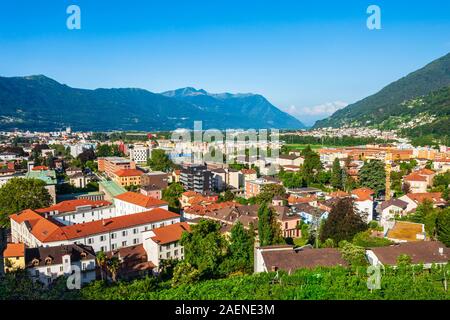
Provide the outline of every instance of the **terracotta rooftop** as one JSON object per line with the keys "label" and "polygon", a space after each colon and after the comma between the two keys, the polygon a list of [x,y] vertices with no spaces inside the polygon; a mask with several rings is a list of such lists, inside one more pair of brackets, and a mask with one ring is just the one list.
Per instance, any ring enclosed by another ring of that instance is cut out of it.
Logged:
{"label": "terracotta rooftop", "polygon": [[167,202],[141,194],[141,193],[130,192],[126,192],[116,196],[115,199],[116,199],[131,203],[145,208],[149,208],[163,206],[168,204]]}
{"label": "terracotta rooftop", "polygon": [[425,176],[421,175],[416,172],[414,172],[404,177],[404,180],[407,181],[421,181],[426,182],[427,180],[427,178]]}
{"label": "terracotta rooftop", "polygon": [[429,192],[425,193],[408,193],[406,196],[417,203],[421,203],[425,201],[426,199],[429,200],[435,204],[443,204],[446,202],[442,197],[442,193],[440,192]]}
{"label": "terracotta rooftop", "polygon": [[107,201],[97,200],[97,201],[86,199],[77,199],[75,200],[71,200],[63,201],[52,206],[46,208],[36,209],[35,211],[39,213],[44,213],[54,211],[58,211],[59,213],[72,212],[76,211],[76,208],[82,206],[89,206],[93,208],[109,206],[113,204]]}
{"label": "terracotta rooftop", "polygon": [[402,243],[390,246],[372,248],[370,249],[377,257],[383,265],[396,265],[398,256],[405,254],[411,257],[411,261],[413,264],[426,263],[447,263],[450,259],[450,249],[448,248],[442,243],[438,241],[424,241],[422,242],[414,242]]}
{"label": "terracotta rooftop", "polygon": [[371,189],[366,187],[362,187],[362,188],[355,189],[351,191],[352,195],[355,195],[357,199],[357,200],[361,201],[372,200],[372,196],[374,193],[375,192]]}
{"label": "terracotta rooftop", "polygon": [[24,257],[25,255],[25,245],[22,243],[8,243],[3,253],[3,257],[7,258],[10,257]]}
{"label": "terracotta rooftop", "polygon": [[121,169],[116,171],[115,170],[114,174],[120,177],[128,177],[137,176],[141,176],[145,173],[141,171],[136,169]]}
{"label": "terracotta rooftop", "polygon": [[425,168],[424,168],[422,169],[421,169],[417,171],[414,172],[421,175],[432,175],[436,173],[433,170]]}
{"label": "terracotta rooftop", "polygon": [[149,211],[138,213],[101,220],[78,224],[65,226],[54,221],[43,217],[31,210],[26,210],[19,214],[13,215],[10,218],[19,223],[23,222],[28,224],[31,233],[41,242],[51,242],[69,240],[81,238],[93,235],[132,227],[170,219],[179,218],[178,214],[159,208]]}
{"label": "terracotta rooftop", "polygon": [[186,231],[190,233],[190,227],[188,223],[184,222],[180,222],[159,228],[153,229],[152,232],[156,235],[150,238],[155,242],[159,244],[165,244],[177,241],[181,239],[182,233]]}

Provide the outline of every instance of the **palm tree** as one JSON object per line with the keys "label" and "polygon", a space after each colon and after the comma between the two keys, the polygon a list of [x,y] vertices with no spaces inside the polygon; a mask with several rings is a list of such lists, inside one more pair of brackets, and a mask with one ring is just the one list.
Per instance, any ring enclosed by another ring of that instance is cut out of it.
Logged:
{"label": "palm tree", "polygon": [[113,282],[116,282],[117,278],[117,274],[120,267],[120,262],[118,258],[119,257],[113,256],[109,259],[108,258],[107,267],[107,268],[111,273],[112,278]]}
{"label": "palm tree", "polygon": [[107,257],[105,253],[102,251],[101,251],[97,253],[96,258],[97,265],[98,265],[100,269],[101,279],[104,280],[104,267],[107,261]]}

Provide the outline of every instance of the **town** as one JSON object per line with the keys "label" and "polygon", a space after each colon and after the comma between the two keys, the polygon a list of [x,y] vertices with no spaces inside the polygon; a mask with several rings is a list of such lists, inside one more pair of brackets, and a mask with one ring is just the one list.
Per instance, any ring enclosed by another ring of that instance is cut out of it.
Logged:
{"label": "town", "polygon": [[[450,211],[448,207],[450,180],[450,147],[442,145],[414,146],[394,133],[367,130],[337,129],[281,132],[279,141],[245,142],[219,147],[215,142],[190,142],[173,140],[168,132],[74,132],[69,128],[56,132],[0,131],[0,212],[1,240],[0,278],[20,274],[28,281],[49,290],[59,281],[79,272],[81,287],[88,287],[97,281],[113,284],[140,279],[163,279],[174,287],[206,280],[255,273],[273,273],[286,272],[323,267],[396,267],[406,264],[428,269],[447,266],[450,255]],[[300,137],[317,139],[317,144],[288,143]],[[201,156],[212,152],[220,153],[219,161]],[[257,149],[257,157],[250,155],[249,148]],[[324,137],[335,145],[322,144]]]}

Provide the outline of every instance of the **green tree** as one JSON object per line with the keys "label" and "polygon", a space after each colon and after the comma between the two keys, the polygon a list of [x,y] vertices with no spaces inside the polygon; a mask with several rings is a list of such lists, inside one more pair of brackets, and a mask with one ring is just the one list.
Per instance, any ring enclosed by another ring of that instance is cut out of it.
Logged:
{"label": "green tree", "polygon": [[254,234],[253,230],[246,230],[241,222],[238,221],[231,229],[231,233],[229,249],[229,257],[227,258],[229,262],[229,267],[228,273],[235,272],[239,271],[245,273],[250,273],[253,271],[254,239]]}
{"label": "green tree", "polygon": [[384,164],[379,160],[370,160],[372,161],[365,162],[359,172],[359,182],[361,187],[366,187],[370,188],[375,191],[376,195],[380,195],[381,192],[385,190],[386,174]]}
{"label": "green tree", "polygon": [[271,202],[274,197],[277,196],[285,197],[286,193],[286,192],[285,188],[281,185],[273,183],[274,184],[267,184],[263,186],[262,190],[258,196],[256,196],[256,200],[258,204],[268,203]]}
{"label": "green tree", "polygon": [[301,154],[304,158],[304,162],[301,168],[303,178],[308,186],[312,183],[317,182],[317,177],[318,172],[322,170],[323,168],[319,155],[311,149],[310,145],[302,150]]}
{"label": "green tree", "polygon": [[260,246],[266,246],[276,244],[284,243],[281,233],[281,229],[277,220],[275,211],[272,208],[268,207],[266,203],[263,203],[258,210],[258,230],[259,242]]}
{"label": "green tree", "polygon": [[151,157],[148,159],[147,164],[152,170],[156,171],[160,171],[167,172],[174,167],[173,163],[169,158],[165,151],[161,149],[156,149],[151,151]]}
{"label": "green tree", "polygon": [[173,273],[173,277],[171,280],[171,286],[174,287],[181,285],[188,284],[192,284],[198,282],[200,278],[200,271],[195,268],[189,263],[185,261],[182,261],[175,266]]}
{"label": "green tree", "polygon": [[447,247],[450,247],[450,208],[446,208],[440,212],[437,217],[437,234],[439,241],[443,242]]}
{"label": "green tree", "polygon": [[180,204],[179,200],[181,196],[184,191],[183,186],[179,183],[171,183],[167,188],[162,191],[162,198],[163,200],[168,202],[169,203],[169,207],[172,209],[178,210],[180,208]]}
{"label": "green tree", "polygon": [[103,251],[99,251],[96,255],[96,259],[97,265],[100,271],[101,279],[102,281],[104,278],[104,270],[108,259],[106,255]]}
{"label": "green tree", "polygon": [[331,178],[331,184],[335,189],[342,190],[343,188],[343,171],[340,165],[340,163],[339,158],[335,158],[333,162]]}
{"label": "green tree", "polygon": [[363,247],[357,246],[351,243],[344,240],[344,241],[341,242],[341,249],[340,249],[343,259],[347,261],[351,266],[364,266],[368,264],[366,258],[365,254],[365,250]]}
{"label": "green tree", "polygon": [[115,282],[117,281],[117,278],[120,267],[120,261],[118,257],[114,256],[108,259],[107,260],[106,266],[109,272],[111,273],[112,281]]}
{"label": "green tree", "polygon": [[201,276],[207,278],[214,277],[219,275],[219,268],[223,260],[227,253],[227,242],[221,234],[220,231],[220,224],[211,220],[202,219],[197,225],[192,225],[190,233],[184,232],[181,239],[180,244],[184,246],[185,256],[185,261],[191,265],[200,272]]}
{"label": "green tree", "polygon": [[52,199],[49,193],[45,187],[46,185],[43,181],[36,179],[13,178],[6,183],[0,190],[0,226],[8,227],[10,222],[9,219],[9,215],[16,213],[25,209],[34,209],[47,207],[52,203]]}
{"label": "green tree", "polygon": [[351,241],[356,234],[367,229],[367,224],[362,219],[360,215],[355,212],[352,199],[350,198],[344,198],[338,200],[331,210],[327,218],[323,224],[320,235],[320,239],[322,242],[329,238],[333,239],[336,244],[342,241],[342,240]]}

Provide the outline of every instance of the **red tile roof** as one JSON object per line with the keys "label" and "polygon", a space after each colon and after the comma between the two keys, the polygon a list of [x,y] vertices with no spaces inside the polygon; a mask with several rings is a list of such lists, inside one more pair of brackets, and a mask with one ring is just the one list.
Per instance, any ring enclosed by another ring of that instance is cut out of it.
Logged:
{"label": "red tile roof", "polygon": [[178,214],[159,208],[149,211],[138,213],[101,220],[78,224],[65,226],[57,223],[50,219],[45,218],[36,213],[31,210],[26,210],[19,214],[13,215],[10,218],[19,223],[28,222],[31,228],[30,232],[41,242],[50,242],[70,240],[113,231],[165,220],[179,218]]}
{"label": "red tile roof", "polygon": [[436,173],[433,170],[425,168],[424,168],[422,169],[421,169],[415,172],[416,173],[422,175],[432,175]]}
{"label": "red tile roof", "polygon": [[356,196],[358,201],[361,201],[372,200],[372,196],[374,193],[375,192],[371,189],[366,187],[361,187],[363,188],[353,189],[351,193]]}
{"label": "red tile roof", "polygon": [[163,206],[168,204],[167,202],[141,194],[141,193],[130,192],[126,192],[124,193],[116,196],[115,199],[117,199],[137,205],[146,208],[158,207]]}
{"label": "red tile roof", "polygon": [[48,167],[46,166],[36,166],[31,169],[34,171],[43,171],[48,170]]}
{"label": "red tile roof", "polygon": [[8,243],[3,253],[3,255],[5,258],[12,257],[24,257],[25,253],[25,245],[22,243]]}
{"label": "red tile roof", "polygon": [[404,180],[409,181],[421,181],[426,182],[427,180],[427,178],[426,177],[415,172],[412,173],[404,177]]}
{"label": "red tile roof", "polygon": [[150,238],[155,242],[159,244],[165,244],[181,240],[182,233],[186,231],[190,233],[190,228],[189,224],[185,222],[180,222],[182,223],[178,223],[151,230],[156,235]]}
{"label": "red tile roof", "polygon": [[445,201],[442,197],[442,193],[440,192],[430,192],[426,193],[408,193],[406,196],[417,203],[421,203],[425,200],[427,199],[436,204],[441,204],[445,203]]}
{"label": "red tile roof", "polygon": [[247,174],[255,174],[257,173],[256,170],[252,169],[241,169],[241,171],[244,175]]}
{"label": "red tile roof", "polygon": [[72,212],[76,211],[76,208],[82,206],[90,206],[94,208],[112,205],[112,203],[107,201],[97,200],[97,201],[86,199],[79,199],[75,200],[71,200],[63,201],[52,206],[46,208],[36,209],[35,211],[39,213],[44,213],[52,211],[58,211],[59,213]]}
{"label": "red tile roof", "polygon": [[137,169],[121,169],[114,172],[115,175],[121,177],[126,177],[141,176],[145,173]]}

